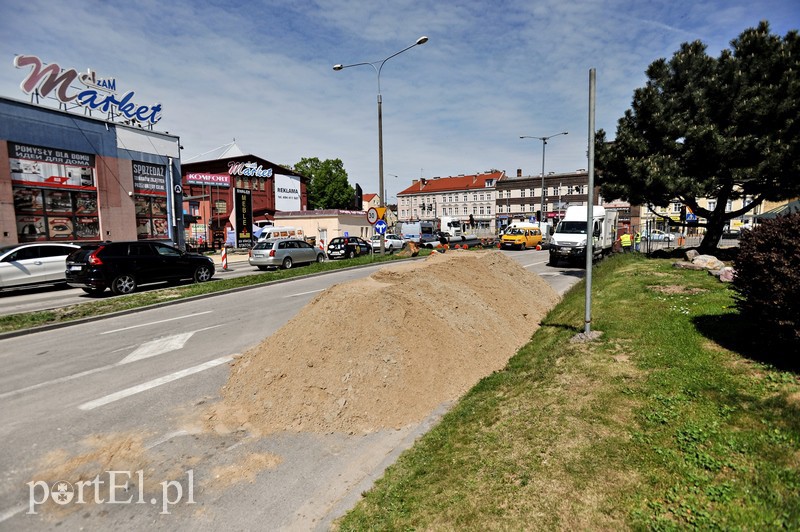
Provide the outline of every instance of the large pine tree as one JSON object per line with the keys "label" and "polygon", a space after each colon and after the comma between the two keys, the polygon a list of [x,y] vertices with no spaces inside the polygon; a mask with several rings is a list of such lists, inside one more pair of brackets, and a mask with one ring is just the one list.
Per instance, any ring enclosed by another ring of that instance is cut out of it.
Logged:
{"label": "large pine tree", "polygon": [[[746,29],[718,58],[708,57],[705,45],[699,41],[684,43],[669,61],[663,58],[651,63],[646,72],[648,80],[645,86],[635,90],[632,105],[618,122],[616,137],[613,142],[607,142],[603,130],[598,131],[596,150],[598,177],[604,196],[623,198],[635,204],[667,205],[674,200],[682,201],[704,220],[699,225],[707,227],[700,249],[709,250],[717,246],[727,221],[741,216],[766,200],[777,201],[800,196],[800,42],[796,29],[782,37],[770,33],[768,22],[761,22],[757,28]],[[745,207],[735,211],[725,212],[727,201],[745,197]],[[712,210],[699,207],[698,198],[716,199],[716,207]]]}

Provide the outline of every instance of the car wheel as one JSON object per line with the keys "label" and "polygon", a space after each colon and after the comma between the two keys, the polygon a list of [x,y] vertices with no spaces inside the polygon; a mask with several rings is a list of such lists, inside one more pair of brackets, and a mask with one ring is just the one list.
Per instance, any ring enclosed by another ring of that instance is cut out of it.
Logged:
{"label": "car wheel", "polygon": [[114,294],[119,295],[129,294],[135,291],[136,287],[136,280],[131,274],[123,274],[116,277],[112,282],[111,289]]}
{"label": "car wheel", "polygon": [[81,289],[86,293],[90,295],[95,296],[101,294],[104,290],[104,288],[85,287]]}
{"label": "car wheel", "polygon": [[316,261],[317,263],[321,263],[325,261],[325,257],[324,254],[321,253],[317,255]]}
{"label": "car wheel", "polygon": [[289,269],[292,267],[293,263],[291,257],[286,256],[288,257],[285,257],[282,263],[282,268],[285,269]]}
{"label": "car wheel", "polygon": [[195,270],[194,277],[195,282],[205,282],[210,280],[212,276],[211,271],[209,267],[204,265],[200,266]]}
{"label": "car wheel", "polygon": [[355,251],[351,250],[347,252],[347,258],[349,259],[353,259],[355,256]]}

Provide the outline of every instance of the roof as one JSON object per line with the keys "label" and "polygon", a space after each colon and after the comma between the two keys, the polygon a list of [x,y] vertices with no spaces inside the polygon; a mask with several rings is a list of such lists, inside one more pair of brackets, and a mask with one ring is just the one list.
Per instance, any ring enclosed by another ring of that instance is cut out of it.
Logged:
{"label": "roof", "polygon": [[475,190],[486,188],[486,180],[492,180],[499,181],[505,178],[505,172],[501,171],[494,171],[487,173],[437,178],[422,178],[416,181],[409,187],[398,193],[398,196],[425,193],[431,193],[456,191]]}
{"label": "roof", "polygon": [[184,163],[215,160],[233,157],[240,157],[246,155],[238,146],[234,139],[234,141],[209,151],[183,160]]}
{"label": "roof", "polygon": [[362,200],[365,201],[370,201],[373,199],[377,196],[377,194],[371,193],[367,194],[363,194],[362,196]]}

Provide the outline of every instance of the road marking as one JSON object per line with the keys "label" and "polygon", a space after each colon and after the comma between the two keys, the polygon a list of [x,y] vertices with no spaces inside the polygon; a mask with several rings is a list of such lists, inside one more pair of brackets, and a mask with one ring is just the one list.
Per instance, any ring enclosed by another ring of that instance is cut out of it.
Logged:
{"label": "road marking", "polygon": [[212,311],[205,311],[198,313],[170,318],[153,322],[146,323],[122,328],[103,332],[98,334],[103,335],[110,334],[123,331],[167,322],[194,317],[214,312]]}
{"label": "road marking", "polygon": [[71,375],[58,378],[53,380],[40,383],[23,388],[7,392],[0,394],[0,399],[4,399],[4,398],[41,388],[53,384],[57,384],[68,381],[102,371],[110,369],[117,366],[117,364],[112,364],[88,370]]}
{"label": "road marking", "polygon": [[549,261],[538,261],[540,262],[530,263],[532,264],[523,265],[524,268],[527,268],[533,266],[544,264]]}
{"label": "road marking", "polygon": [[[223,326],[220,324],[181,334],[167,337],[145,343],[135,350],[122,360],[118,362],[58,378],[11,391],[0,393],[0,400],[9,397],[38,389],[49,385],[58,384],[117,367],[121,365],[163,354],[174,350],[181,349],[185,343],[195,333]],[[115,353],[121,350],[131,348],[129,347],[119,349],[111,352]]]}
{"label": "road marking", "polygon": [[234,359],[234,355],[228,355],[204,363],[197,366],[190,367],[144,383],[107,395],[98,399],[81,404],[78,408],[81,410],[88,411],[154,388],[226,363]]}
{"label": "road marking", "polygon": [[304,292],[283,296],[283,298],[295,297],[316,293],[322,291],[326,289],[318,289],[316,290],[315,290]]}
{"label": "road marking", "polygon": [[1,523],[11,518],[20,513],[29,507],[26,505],[21,506],[9,509],[0,513],[0,523]]}

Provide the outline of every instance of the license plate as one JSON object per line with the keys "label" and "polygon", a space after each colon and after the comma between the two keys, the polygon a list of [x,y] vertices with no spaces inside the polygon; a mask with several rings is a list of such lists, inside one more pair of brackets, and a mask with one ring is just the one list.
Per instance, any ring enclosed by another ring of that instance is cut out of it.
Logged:
{"label": "license plate", "polygon": [[564,252],[568,252],[572,249],[568,247],[562,247],[561,246],[560,251]]}
{"label": "license plate", "polygon": [[78,265],[70,265],[69,268],[70,271],[80,271],[82,268],[82,266]]}

